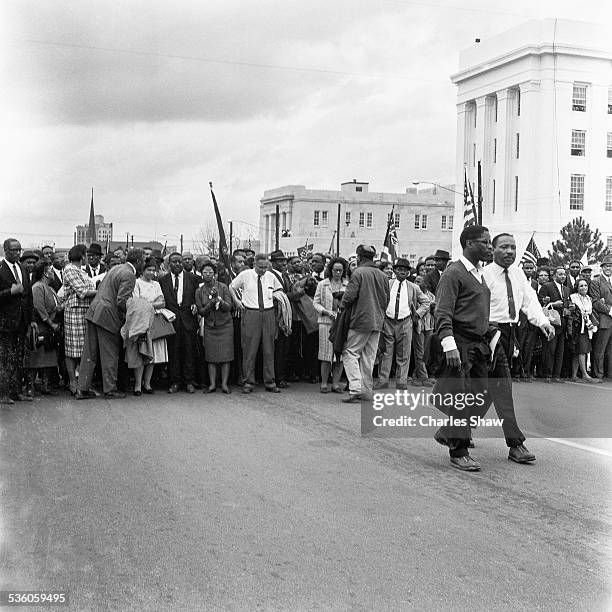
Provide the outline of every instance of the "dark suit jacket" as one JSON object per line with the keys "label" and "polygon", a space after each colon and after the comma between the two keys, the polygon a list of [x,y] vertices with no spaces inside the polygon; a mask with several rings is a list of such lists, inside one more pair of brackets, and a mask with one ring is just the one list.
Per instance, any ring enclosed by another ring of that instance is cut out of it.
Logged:
{"label": "dark suit jacket", "polygon": [[88,320],[112,333],[118,334],[125,320],[126,306],[127,301],[132,295],[135,286],[136,276],[130,264],[115,265],[106,275],[102,281],[85,317]]}
{"label": "dark suit jacket", "polygon": [[426,278],[427,278],[430,284],[432,293],[436,294],[437,287],[440,279],[441,275],[440,271],[436,268],[431,272],[426,274]]}
{"label": "dark suit jacket", "polygon": [[612,318],[609,313],[612,306],[612,284],[607,280],[603,278],[603,273],[592,280],[589,289],[589,293],[592,299],[593,305],[593,310],[596,311],[599,317],[599,328],[604,329],[612,328]]}
{"label": "dark suit jacket", "polygon": [[60,289],[61,288],[63,283],[62,282],[58,277],[56,273],[56,270],[54,268],[54,274],[52,279],[49,284],[56,292],[57,293]]}
{"label": "dark suit jacket", "polygon": [[195,332],[197,328],[197,321],[195,317],[191,312],[191,306],[195,304],[195,293],[198,286],[198,281],[195,276],[191,273],[183,271],[183,293],[181,306],[179,306],[174,293],[174,275],[170,273],[162,277],[159,281],[165,300],[165,307],[174,313],[181,322],[186,330]]}
{"label": "dark suit jacket", "polygon": [[581,277],[579,276],[575,279],[573,278],[569,272],[568,272],[566,276],[565,285],[566,286],[570,289],[570,293],[572,293],[576,292],[576,284]]}
{"label": "dark suit jacket", "polygon": [[563,295],[560,294],[557,284],[553,281],[543,284],[538,293],[539,300],[543,305],[543,298],[547,296],[550,298],[550,302],[554,302],[559,300],[563,300],[563,306],[557,306],[553,308],[561,314],[563,309],[568,307],[570,303],[569,297],[571,292],[567,286],[563,285],[561,287],[563,291]]}
{"label": "dark suit jacket", "polygon": [[24,267],[18,261],[16,264],[21,271],[22,281],[24,292],[19,295],[11,295],[11,286],[16,283],[13,273],[7,261],[3,260],[0,264],[0,331],[5,332],[14,332],[25,333],[27,325],[32,321],[32,298],[31,287],[27,273]]}
{"label": "dark suit jacket", "polygon": [[[87,274],[91,279],[94,275],[94,274],[90,265],[88,263],[85,268]],[[102,263],[100,263],[99,270],[99,274],[106,272],[106,266]]]}

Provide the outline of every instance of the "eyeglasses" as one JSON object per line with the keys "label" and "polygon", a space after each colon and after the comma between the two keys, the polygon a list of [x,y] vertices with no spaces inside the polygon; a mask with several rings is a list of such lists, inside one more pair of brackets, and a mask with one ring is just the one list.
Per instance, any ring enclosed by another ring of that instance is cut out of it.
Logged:
{"label": "eyeglasses", "polygon": [[492,246],[492,242],[491,240],[477,239],[473,239],[469,241],[472,242],[478,242],[484,244],[488,246]]}

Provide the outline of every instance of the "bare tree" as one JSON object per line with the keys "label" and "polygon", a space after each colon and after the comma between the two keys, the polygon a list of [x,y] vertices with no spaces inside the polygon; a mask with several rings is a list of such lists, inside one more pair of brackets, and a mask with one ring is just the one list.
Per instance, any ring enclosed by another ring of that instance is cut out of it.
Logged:
{"label": "bare tree", "polygon": [[193,241],[199,252],[215,257],[218,257],[218,249],[219,239],[217,226],[215,222],[209,219],[205,224],[200,227],[197,231]]}

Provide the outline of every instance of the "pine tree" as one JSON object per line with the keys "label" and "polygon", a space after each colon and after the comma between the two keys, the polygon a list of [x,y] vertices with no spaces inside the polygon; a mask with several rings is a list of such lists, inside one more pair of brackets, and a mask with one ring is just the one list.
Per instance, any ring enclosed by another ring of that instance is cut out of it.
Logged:
{"label": "pine tree", "polygon": [[592,230],[581,216],[566,224],[560,231],[561,239],[552,243],[552,251],[548,252],[551,265],[566,265],[572,260],[581,260],[585,252],[587,253],[587,259],[589,262],[600,259],[605,253],[606,249],[603,243],[600,239],[601,235],[598,229]]}

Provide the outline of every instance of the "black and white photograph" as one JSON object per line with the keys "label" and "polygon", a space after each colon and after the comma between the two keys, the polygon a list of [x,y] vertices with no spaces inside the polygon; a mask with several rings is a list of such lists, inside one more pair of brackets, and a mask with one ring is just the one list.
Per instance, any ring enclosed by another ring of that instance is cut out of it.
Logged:
{"label": "black and white photograph", "polygon": [[612,5],[604,0],[514,0],[310,0],[149,0],[5,0],[0,3],[0,119],[4,145],[0,178],[0,609],[90,611],[483,611],[604,612],[612,608]]}

